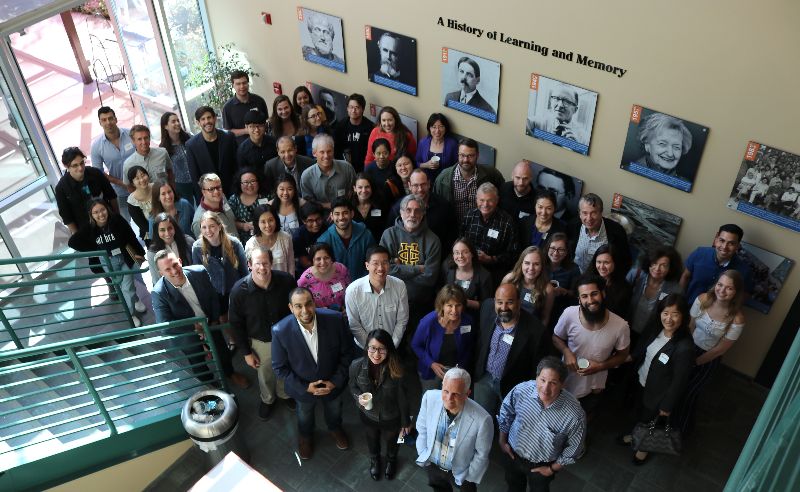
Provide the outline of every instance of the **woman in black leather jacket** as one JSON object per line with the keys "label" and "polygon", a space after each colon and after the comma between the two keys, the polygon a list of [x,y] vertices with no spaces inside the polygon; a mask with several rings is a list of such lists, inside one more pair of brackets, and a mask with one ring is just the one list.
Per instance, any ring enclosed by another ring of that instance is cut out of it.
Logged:
{"label": "woman in black leather jacket", "polygon": [[[396,460],[399,446],[397,440],[401,431],[405,434],[410,431],[409,407],[402,381],[402,364],[395,348],[390,334],[386,330],[379,329],[371,331],[368,335],[364,350],[364,357],[357,359],[351,364],[349,381],[350,391],[358,406],[361,420],[364,425],[367,443],[370,455],[370,475],[375,480],[379,480],[381,439],[385,440],[386,450],[386,465],[384,471],[386,479],[392,479],[396,471]],[[368,403],[359,397],[366,393],[370,393],[372,397]]]}

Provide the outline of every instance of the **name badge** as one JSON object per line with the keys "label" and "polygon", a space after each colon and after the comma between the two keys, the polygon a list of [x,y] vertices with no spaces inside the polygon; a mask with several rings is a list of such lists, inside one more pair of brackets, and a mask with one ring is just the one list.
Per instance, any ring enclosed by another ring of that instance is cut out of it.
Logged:
{"label": "name badge", "polygon": [[341,197],[345,195],[346,191],[344,189],[340,189],[338,190],[337,191],[337,197]]}
{"label": "name badge", "polygon": [[397,308],[397,306],[393,304],[390,304],[385,307],[386,311],[395,311]]}
{"label": "name badge", "polygon": [[529,213],[522,211],[520,211],[519,214],[518,218],[521,219],[522,219],[530,215]]}
{"label": "name badge", "polygon": [[126,143],[124,146],[124,150],[127,151],[133,149],[133,144],[131,143]]}
{"label": "name badge", "polygon": [[268,199],[266,198],[261,198],[257,200],[258,205],[265,205],[268,203]]}
{"label": "name badge", "polygon": [[490,238],[497,239],[499,236],[499,231],[498,231],[494,229],[489,229],[487,233],[487,234]]}
{"label": "name badge", "polygon": [[332,292],[337,293],[343,290],[343,287],[341,283],[339,282],[332,284],[331,287]]}
{"label": "name badge", "polygon": [[471,331],[471,325],[462,325],[460,328],[460,333],[463,334],[470,333]]}
{"label": "name badge", "polygon": [[116,248],[112,250],[111,253],[112,256],[120,255],[121,254],[121,250],[120,248]]}
{"label": "name badge", "polygon": [[504,334],[502,337],[502,341],[507,344],[511,345],[513,343],[514,337],[513,335],[508,334]]}
{"label": "name badge", "polygon": [[667,354],[663,353],[662,352],[659,356],[658,360],[663,364],[665,364],[669,361],[669,357]]}
{"label": "name badge", "polygon": [[532,298],[530,293],[526,293],[523,298],[524,301],[530,303],[532,303]]}
{"label": "name badge", "polygon": [[372,209],[369,215],[373,217],[381,217],[382,215],[382,210],[380,209]]}
{"label": "name badge", "polygon": [[667,297],[668,295],[669,294],[663,292],[659,294],[658,300],[660,301]]}

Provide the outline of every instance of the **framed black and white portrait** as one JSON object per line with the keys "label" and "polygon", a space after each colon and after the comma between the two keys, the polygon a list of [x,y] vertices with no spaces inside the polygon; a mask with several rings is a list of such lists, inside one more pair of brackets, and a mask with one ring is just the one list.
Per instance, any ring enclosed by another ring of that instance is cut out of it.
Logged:
{"label": "framed black and white portrait", "polygon": [[597,103],[598,93],[534,73],[531,74],[528,110],[526,124],[526,134],[535,138],[546,141],[584,155],[588,155]]}
{"label": "framed black and white portrait", "polygon": [[417,60],[416,39],[394,32],[367,25],[365,30],[368,76],[369,80],[377,84],[411,95],[417,96]]}
{"label": "framed black and white portrait", "polygon": [[298,7],[297,11],[302,53],[304,60],[324,66],[340,72],[346,72],[342,22],[341,18],[302,7]]}
{"label": "framed black and white portrait", "polygon": [[728,208],[759,218],[796,232],[800,232],[800,155],[774,148],[754,141],[748,143],[727,203]]}
{"label": "framed black and white portrait", "polygon": [[622,169],[677,189],[687,192],[691,191],[709,131],[707,127],[637,105],[633,105],[627,136],[620,165]]}
{"label": "framed black and white portrait", "polygon": [[481,57],[443,46],[441,54],[442,72],[441,92],[444,106],[472,115],[484,120],[494,123],[498,123],[498,110],[500,83],[500,63]]}

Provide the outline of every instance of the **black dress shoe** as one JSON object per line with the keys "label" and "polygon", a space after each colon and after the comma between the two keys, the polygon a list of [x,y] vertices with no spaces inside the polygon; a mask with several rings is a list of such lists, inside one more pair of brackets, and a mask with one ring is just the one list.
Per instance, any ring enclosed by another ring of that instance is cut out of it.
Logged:
{"label": "black dress shoe", "polygon": [[380,460],[377,456],[376,458],[370,458],[370,466],[369,471],[370,475],[373,480],[378,481],[380,475],[379,471],[380,467]]}
{"label": "black dress shoe", "polygon": [[388,481],[389,480],[393,479],[396,472],[396,459],[390,459],[392,458],[388,459],[387,460],[385,471],[385,477]]}

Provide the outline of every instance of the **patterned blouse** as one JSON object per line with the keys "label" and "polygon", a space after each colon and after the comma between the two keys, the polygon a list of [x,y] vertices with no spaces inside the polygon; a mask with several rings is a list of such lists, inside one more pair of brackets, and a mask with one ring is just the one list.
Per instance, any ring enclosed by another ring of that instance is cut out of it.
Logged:
{"label": "patterned blouse", "polygon": [[336,309],[341,309],[344,305],[345,291],[351,280],[347,268],[341,263],[335,262],[333,266],[334,272],[330,279],[323,281],[316,278],[312,273],[312,267],[308,268],[300,277],[297,283],[298,286],[307,288],[311,292],[317,307],[322,307]]}

